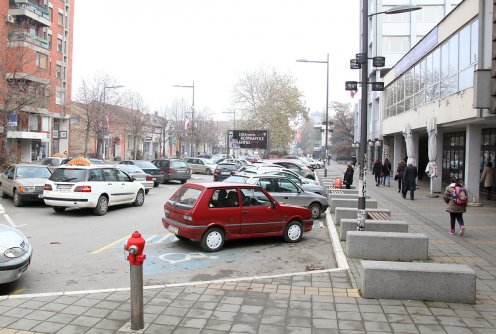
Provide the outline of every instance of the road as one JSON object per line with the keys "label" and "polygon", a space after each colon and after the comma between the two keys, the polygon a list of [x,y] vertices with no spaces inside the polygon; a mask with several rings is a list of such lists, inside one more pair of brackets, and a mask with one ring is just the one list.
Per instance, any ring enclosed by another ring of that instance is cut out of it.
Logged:
{"label": "road", "polygon": [[[125,259],[123,245],[133,231],[139,231],[146,240],[145,253],[147,257],[144,266],[144,285],[151,285],[280,274],[305,271],[308,265],[316,265],[328,270],[336,267],[328,232],[323,223],[316,220],[313,232],[306,233],[302,242],[295,244],[284,243],[281,238],[265,238],[228,241],[220,252],[212,253],[203,252],[198,243],[180,241],[162,227],[163,204],[180,185],[171,183],[150,190],[142,207],[124,206],[110,208],[106,216],[94,216],[90,210],[70,210],[63,213],[57,213],[42,204],[14,207],[11,199],[0,199],[5,212],[0,214],[0,223],[17,227],[29,238],[34,250],[32,264],[27,273],[16,282],[0,286],[0,295],[74,291],[113,288],[125,288],[129,286],[129,264]],[[195,174],[192,182],[212,181],[212,176]]]}

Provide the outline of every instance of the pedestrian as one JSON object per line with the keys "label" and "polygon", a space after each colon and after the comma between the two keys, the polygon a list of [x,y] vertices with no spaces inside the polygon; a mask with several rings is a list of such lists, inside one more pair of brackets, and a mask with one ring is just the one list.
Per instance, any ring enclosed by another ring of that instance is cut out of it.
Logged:
{"label": "pedestrian", "polygon": [[406,195],[409,190],[410,192],[410,199],[414,201],[414,193],[416,189],[416,179],[418,175],[418,172],[416,167],[414,164],[413,159],[409,159],[406,167],[405,168],[403,176],[403,187],[402,196],[405,200],[406,199]]}
{"label": "pedestrian", "polygon": [[351,189],[351,186],[353,182],[354,168],[353,170],[352,164],[348,163],[347,166],[343,179],[346,189]]}
{"label": "pedestrian", "polygon": [[388,187],[390,187],[391,169],[391,164],[388,158],[386,158],[383,165],[382,170],[383,177],[382,178],[382,185],[385,186],[386,182],[386,178],[387,180]]}
{"label": "pedestrian", "polygon": [[352,158],[352,162],[353,168],[355,168],[357,163],[357,159],[356,156],[353,156]]}
{"label": "pedestrian", "polygon": [[403,180],[403,176],[406,165],[404,160],[401,160],[397,167],[396,175],[395,176],[395,180],[399,181],[398,182],[398,193],[402,191]]}
{"label": "pedestrian", "polygon": [[[466,208],[467,198],[466,191],[463,186],[460,179],[452,178],[451,180],[451,184],[446,187],[443,197],[443,199],[449,206],[445,209],[450,215],[450,234],[453,235],[455,234],[455,227],[456,221],[458,221],[459,227],[459,235],[463,236],[465,232],[464,222],[463,217],[463,213],[466,212]],[[459,199],[463,192],[465,197],[463,201],[461,201]]]}
{"label": "pedestrian", "polygon": [[481,181],[483,185],[487,192],[487,199],[491,201],[492,195],[492,189],[494,177],[493,171],[493,167],[491,162],[488,162],[485,167],[481,176]]}
{"label": "pedestrian", "polygon": [[381,182],[382,164],[381,160],[379,159],[377,159],[374,164],[372,170],[372,174],[374,175],[376,183],[376,186],[379,186]]}

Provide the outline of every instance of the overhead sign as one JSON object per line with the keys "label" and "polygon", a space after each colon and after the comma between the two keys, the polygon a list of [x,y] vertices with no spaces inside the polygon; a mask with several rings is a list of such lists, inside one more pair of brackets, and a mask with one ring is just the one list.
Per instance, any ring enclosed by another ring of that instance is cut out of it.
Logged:
{"label": "overhead sign", "polygon": [[234,149],[239,148],[243,148],[251,149],[249,148],[258,149],[267,149],[268,139],[268,130],[229,130],[229,136],[228,134],[229,142],[229,148]]}

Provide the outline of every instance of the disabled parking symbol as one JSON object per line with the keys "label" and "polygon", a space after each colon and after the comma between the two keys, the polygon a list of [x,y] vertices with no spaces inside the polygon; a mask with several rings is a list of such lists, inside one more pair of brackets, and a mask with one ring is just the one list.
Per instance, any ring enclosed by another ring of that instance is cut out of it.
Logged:
{"label": "disabled parking symbol", "polygon": [[217,259],[218,259],[218,256],[211,256],[207,255],[204,253],[166,253],[159,256],[159,259],[168,262],[173,265],[184,262],[186,262],[194,260]]}

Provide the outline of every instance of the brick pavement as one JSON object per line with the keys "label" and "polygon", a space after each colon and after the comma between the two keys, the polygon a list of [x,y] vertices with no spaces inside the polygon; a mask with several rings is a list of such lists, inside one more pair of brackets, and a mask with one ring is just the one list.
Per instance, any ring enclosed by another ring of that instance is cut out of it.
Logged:
{"label": "brick pavement", "polygon": [[[379,201],[379,207],[391,209],[393,218],[409,221],[411,231],[426,233],[429,237],[429,261],[441,262],[466,263],[477,272],[477,304],[473,305],[435,302],[363,299],[359,295],[357,281],[361,262],[348,258],[349,270],[342,268],[251,279],[244,279],[149,287],[145,287],[145,328],[141,333],[326,333],[496,333],[496,283],[495,278],[496,230],[495,217],[496,201],[483,201],[484,207],[470,207],[465,217],[467,229],[465,236],[449,236],[448,231],[448,215],[444,210],[445,205],[440,198],[426,198],[428,182],[421,183],[413,201],[401,199],[395,187],[376,187],[370,174],[368,180],[368,194]],[[130,333],[130,316],[129,291],[125,289],[116,290],[73,292],[25,296],[0,296],[0,334],[17,333]],[[331,162],[328,179],[344,174],[344,166]]]}

